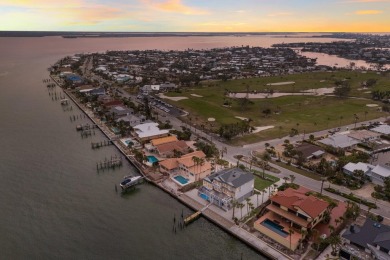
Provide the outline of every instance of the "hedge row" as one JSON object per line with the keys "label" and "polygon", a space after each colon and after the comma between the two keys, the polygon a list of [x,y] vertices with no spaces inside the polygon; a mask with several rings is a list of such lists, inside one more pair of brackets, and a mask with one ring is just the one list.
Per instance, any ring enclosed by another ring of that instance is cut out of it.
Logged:
{"label": "hedge row", "polygon": [[332,193],[339,195],[357,203],[359,203],[375,209],[377,208],[377,206],[376,204],[363,199],[359,198],[355,196],[351,193],[352,194],[347,194],[333,188],[327,187],[323,189],[325,190]]}

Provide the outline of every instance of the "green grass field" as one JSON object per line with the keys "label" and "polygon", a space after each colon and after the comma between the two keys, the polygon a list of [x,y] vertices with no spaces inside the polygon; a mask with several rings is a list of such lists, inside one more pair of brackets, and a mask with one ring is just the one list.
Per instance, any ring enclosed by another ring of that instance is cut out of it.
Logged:
{"label": "green grass field", "polygon": [[[296,128],[301,134],[304,130],[307,133],[354,123],[354,113],[358,116],[360,121],[370,120],[385,115],[376,108],[365,106],[369,104],[381,104],[370,99],[370,94],[366,92],[376,89],[382,89],[390,85],[390,77],[370,72],[366,73],[341,71],[342,72],[318,72],[276,77],[257,78],[240,80],[205,82],[200,87],[186,89],[181,93],[167,93],[166,96],[181,96],[188,97],[188,99],[177,101],[165,100],[168,102],[182,108],[190,113],[184,120],[192,124],[216,131],[220,124],[225,124],[239,122],[236,116],[252,119],[251,126],[274,126],[274,128],[254,134],[236,138],[231,141],[232,144],[239,145],[285,136],[290,132],[291,128]],[[226,90],[237,92],[246,92],[246,85],[250,85],[250,91],[255,90],[259,91],[272,87],[274,91],[289,92],[314,88],[333,87],[333,81],[343,79],[349,79],[352,89],[350,95],[357,98],[342,99],[330,96],[287,96],[275,98],[259,99],[252,99],[253,104],[243,110],[233,98],[230,107],[223,107]],[[370,78],[374,78],[378,80],[376,85],[372,89],[361,90],[361,83]],[[294,81],[295,85],[271,86],[264,86],[268,83]],[[266,109],[271,109],[271,115],[267,116],[262,113]],[[206,120],[211,117],[216,118],[215,122],[211,123]],[[203,97],[195,97],[190,94],[196,94]]]}

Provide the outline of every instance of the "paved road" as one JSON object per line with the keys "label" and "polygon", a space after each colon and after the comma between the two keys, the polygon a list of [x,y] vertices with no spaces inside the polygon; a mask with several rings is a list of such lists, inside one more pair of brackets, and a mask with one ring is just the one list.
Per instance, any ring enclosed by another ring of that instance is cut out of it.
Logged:
{"label": "paved road", "polygon": [[[251,156],[252,151],[264,149],[265,147],[265,143],[269,143],[272,147],[283,143],[286,138],[292,143],[303,139],[303,134],[292,137],[287,136],[285,137],[256,143],[242,146],[232,146],[222,142],[217,135],[206,133],[205,132],[183,123],[180,119],[162,111],[157,109],[153,109],[172,123],[173,128],[181,130],[181,126],[189,127],[196,136],[206,139],[215,144],[219,150],[226,148],[227,152],[223,158],[233,164],[237,164],[237,159],[234,158],[235,155],[242,155]],[[295,175],[295,183],[299,184],[315,191],[320,192],[321,188],[321,182],[296,173],[282,167],[269,163],[274,167],[280,170],[279,174],[266,171],[269,174],[280,178],[287,177],[291,175]],[[371,212],[378,214],[390,220],[390,203],[378,200],[376,203],[379,208],[377,209],[372,209]],[[329,133],[329,130],[334,130],[333,128],[312,133],[306,133],[306,137],[312,134],[315,136],[322,136]],[[345,198],[323,190],[323,194],[341,201],[345,201]],[[128,98],[134,102],[139,103],[139,102],[135,97],[124,91],[121,93],[117,93],[124,97]],[[332,187],[349,194],[354,192],[344,187],[331,184]],[[379,118],[379,119],[356,123],[356,126],[366,125],[374,121],[383,121],[387,118]],[[354,128],[355,127],[355,123],[341,127],[341,131]],[[362,209],[367,210],[367,206],[361,205]],[[367,199],[373,202],[375,202],[374,199]],[[256,167],[252,167],[258,170],[262,170]],[[324,187],[329,184],[324,183]]]}

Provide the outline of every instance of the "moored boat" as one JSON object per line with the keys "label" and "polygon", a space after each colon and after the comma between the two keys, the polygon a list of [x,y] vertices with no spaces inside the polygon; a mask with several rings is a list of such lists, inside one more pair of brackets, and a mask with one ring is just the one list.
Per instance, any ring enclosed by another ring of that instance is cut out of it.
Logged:
{"label": "moored boat", "polygon": [[140,180],[143,178],[140,176],[125,176],[123,181],[120,184],[122,190],[125,190],[136,185],[140,183]]}

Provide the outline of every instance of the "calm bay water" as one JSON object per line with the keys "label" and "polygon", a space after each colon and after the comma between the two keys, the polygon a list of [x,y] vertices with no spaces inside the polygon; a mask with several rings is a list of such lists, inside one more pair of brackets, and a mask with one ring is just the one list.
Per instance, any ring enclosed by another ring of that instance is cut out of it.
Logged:
{"label": "calm bay water", "polygon": [[[204,259],[245,259],[264,259],[264,257],[202,218],[177,234],[172,233],[173,215],[180,216],[182,209],[186,214],[190,211],[165,193],[148,184],[141,185],[136,191],[126,196],[115,193],[114,186],[124,176],[136,172],[127,162],[120,170],[97,173],[95,169],[96,162],[120,153],[111,146],[94,151],[90,147],[90,141],[104,141],[103,135],[97,131],[92,138],[82,139],[75,129],[76,124],[89,121],[84,118],[75,122],[70,122],[70,116],[82,114],[73,104],[73,111],[64,111],[59,103],[52,100],[41,79],[48,78],[47,68],[63,56],[84,52],[137,49],[196,49],[246,45],[267,47],[276,42],[304,41],[304,38],[275,38],[259,36],[255,37],[173,37],[151,38],[96,38],[65,39],[58,37],[30,38],[0,38],[0,196],[0,259],[50,259],[54,258],[69,259]],[[323,41],[331,41],[331,39],[309,39]]]}

